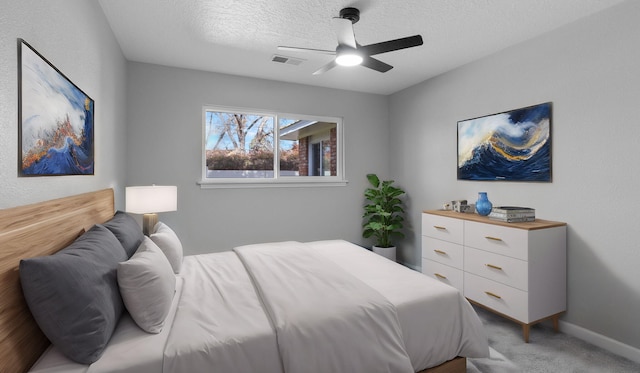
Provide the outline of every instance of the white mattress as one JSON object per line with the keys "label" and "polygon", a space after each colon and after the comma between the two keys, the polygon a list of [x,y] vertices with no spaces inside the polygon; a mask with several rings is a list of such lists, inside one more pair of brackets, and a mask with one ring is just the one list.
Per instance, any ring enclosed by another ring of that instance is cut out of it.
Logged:
{"label": "white mattress", "polygon": [[[235,253],[225,252],[185,257],[173,305],[162,332],[156,335],[146,333],[137,327],[128,315],[123,316],[103,356],[95,363],[89,366],[74,363],[65,358],[53,347],[49,348],[30,372],[88,372],[92,373],[117,372],[168,373],[194,371],[283,373],[282,364],[277,348],[277,339],[273,325],[265,313],[249,276]],[[396,308],[406,350],[415,371],[438,365],[457,356],[474,357],[488,357],[489,351],[482,324],[466,299],[455,289],[345,241],[318,241],[309,243],[319,253],[388,299]],[[217,366],[210,366],[213,360]]]}

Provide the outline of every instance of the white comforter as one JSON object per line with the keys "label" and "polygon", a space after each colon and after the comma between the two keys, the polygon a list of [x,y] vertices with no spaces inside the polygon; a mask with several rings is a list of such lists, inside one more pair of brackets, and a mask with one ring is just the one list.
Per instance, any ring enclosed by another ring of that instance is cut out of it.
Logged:
{"label": "white comforter", "polygon": [[310,242],[316,251],[335,263],[378,292],[392,303],[396,308],[406,349],[416,372],[432,367],[459,356],[474,358],[489,356],[488,342],[481,321],[467,300],[454,288],[382,257],[343,240]]}
{"label": "white comforter", "polygon": [[413,368],[405,350],[402,335],[394,306],[377,292],[317,252],[313,246],[294,242],[244,246],[234,249],[252,278],[267,312],[275,328],[281,358],[286,372],[324,373],[329,372],[364,372],[413,373]]}
{"label": "white comforter", "polygon": [[[174,307],[160,335],[143,333],[127,316],[123,318],[102,358],[91,366],[78,365],[65,359],[52,347],[34,367],[32,372],[159,372],[159,365],[165,373],[211,371],[223,373],[232,372],[290,373],[309,372],[393,372],[418,371],[438,365],[457,356],[488,357],[488,344],[480,321],[467,301],[455,289],[345,241],[320,241],[305,244],[287,243],[281,253],[275,243],[260,249],[253,247],[238,248],[237,253],[229,252],[185,257],[182,272],[182,293],[177,292]],[[363,355],[368,348],[379,349],[374,358],[381,365],[371,364]],[[357,318],[347,315],[353,310],[365,317]],[[328,320],[338,322],[332,326],[318,324]],[[254,251],[260,254],[250,259],[245,254]],[[298,250],[305,253],[301,257],[290,252]],[[286,260],[276,265],[276,257]],[[297,269],[293,262],[299,262],[303,266]],[[135,340],[129,340],[126,335],[135,335]],[[244,265],[251,266],[250,276]],[[324,265],[317,268],[313,262]]]}
{"label": "white comforter", "polygon": [[231,252],[210,255],[199,255],[185,258],[181,272],[186,286],[182,296],[164,353],[164,372],[246,372],[283,373],[278,350],[276,336],[256,294],[252,282],[236,254]]}

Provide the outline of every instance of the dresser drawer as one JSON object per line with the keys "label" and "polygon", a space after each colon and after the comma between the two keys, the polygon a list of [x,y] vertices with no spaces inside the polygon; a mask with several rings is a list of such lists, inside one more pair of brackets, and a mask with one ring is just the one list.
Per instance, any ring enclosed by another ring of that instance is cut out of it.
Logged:
{"label": "dresser drawer", "polygon": [[528,263],[524,261],[510,257],[468,247],[464,247],[464,271],[514,287],[524,291],[528,291]]}
{"label": "dresser drawer", "polygon": [[422,235],[442,240],[459,244],[463,243],[464,222],[462,220],[446,217],[422,213]]}
{"label": "dresser drawer", "polygon": [[462,270],[451,267],[428,259],[422,258],[422,273],[428,276],[436,279],[448,285],[455,287],[462,293],[463,291],[463,274]]}
{"label": "dresser drawer", "polygon": [[428,259],[460,269],[463,269],[463,246],[458,244],[445,241],[425,236],[422,236],[422,257]]}
{"label": "dresser drawer", "polygon": [[488,279],[470,273],[464,272],[464,296],[474,301],[512,318],[521,322],[529,323],[533,320],[528,320],[528,293]]}
{"label": "dresser drawer", "polygon": [[465,246],[476,248],[519,259],[526,261],[528,260],[528,239],[529,231],[527,230],[467,221],[465,225],[464,234],[464,240]]}

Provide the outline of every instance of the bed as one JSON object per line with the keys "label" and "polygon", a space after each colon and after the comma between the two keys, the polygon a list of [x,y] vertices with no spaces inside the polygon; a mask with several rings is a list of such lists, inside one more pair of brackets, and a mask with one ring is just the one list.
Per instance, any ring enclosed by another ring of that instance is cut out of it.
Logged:
{"label": "bed", "polygon": [[242,246],[228,252],[187,256],[182,260],[161,330],[152,334],[143,330],[125,309],[99,359],[89,365],[72,361],[47,339],[32,316],[23,294],[18,268],[21,259],[52,255],[95,230],[94,224],[107,224],[115,215],[113,189],[99,191],[0,211],[0,310],[0,372],[151,372],[228,371],[293,372],[319,371],[466,372],[466,357],[487,357],[489,352],[482,325],[469,304],[456,290],[345,241],[284,242]]}

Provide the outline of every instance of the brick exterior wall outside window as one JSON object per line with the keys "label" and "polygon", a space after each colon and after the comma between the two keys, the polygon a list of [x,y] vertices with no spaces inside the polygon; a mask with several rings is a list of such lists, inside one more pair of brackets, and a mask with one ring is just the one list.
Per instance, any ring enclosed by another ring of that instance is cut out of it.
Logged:
{"label": "brick exterior wall outside window", "polygon": [[331,176],[337,176],[337,128],[333,127],[330,131],[330,147],[331,151],[330,168]]}
{"label": "brick exterior wall outside window", "polygon": [[[299,154],[299,163],[298,168],[299,176],[309,176],[309,137],[299,138],[298,150]],[[329,145],[331,154],[330,157],[330,176],[337,176],[337,129],[333,127],[330,131]]]}
{"label": "brick exterior wall outside window", "polygon": [[299,139],[298,149],[299,155],[299,164],[298,166],[299,176],[308,176],[308,168],[309,162],[308,158],[309,146],[309,139],[310,138],[307,137]]}

